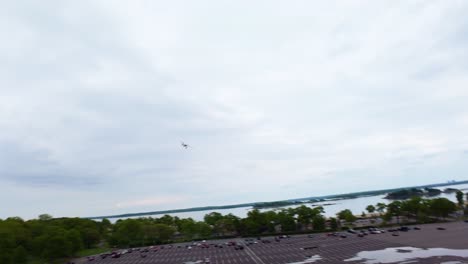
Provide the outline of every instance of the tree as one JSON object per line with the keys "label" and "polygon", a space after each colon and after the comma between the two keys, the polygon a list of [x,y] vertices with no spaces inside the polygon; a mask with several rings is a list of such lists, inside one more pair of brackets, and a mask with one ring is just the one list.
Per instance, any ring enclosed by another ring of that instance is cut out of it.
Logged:
{"label": "tree", "polygon": [[449,200],[445,198],[437,198],[431,200],[429,206],[430,210],[433,215],[438,216],[443,218],[447,217],[450,213],[452,213],[456,211],[456,207],[455,203],[454,203]]}
{"label": "tree", "polygon": [[407,214],[405,215],[409,218],[411,217],[416,218],[420,213],[424,213],[427,211],[427,207],[422,198],[418,196],[415,196],[406,201],[402,201],[400,207],[400,211]]}
{"label": "tree", "polygon": [[100,242],[100,235],[97,229],[98,228],[86,228],[81,231],[82,240],[86,248],[91,248]]}
{"label": "tree", "polygon": [[376,209],[380,214],[381,216],[385,210],[387,206],[385,203],[377,203],[376,205]]}
{"label": "tree", "polygon": [[318,231],[326,230],[325,229],[326,225],[325,224],[326,220],[325,219],[322,215],[318,215],[314,217],[312,221],[313,226],[313,230]]}
{"label": "tree", "polygon": [[54,259],[66,257],[71,255],[72,245],[63,235],[57,234],[54,235],[50,236],[47,237],[44,249],[43,250],[42,257],[49,259],[51,263]]}
{"label": "tree", "polygon": [[102,236],[106,236],[108,232],[112,227],[112,223],[106,218],[103,218],[100,223],[99,226],[99,231]]}
{"label": "tree", "polygon": [[216,212],[212,212],[210,213],[205,215],[204,218],[205,223],[209,224],[210,225],[215,226],[216,222],[217,222],[222,219],[223,219],[223,215],[220,213]]}
{"label": "tree", "polygon": [[337,213],[338,218],[342,220],[344,220],[349,223],[355,222],[356,218],[351,211],[352,210],[346,209]]}
{"label": "tree", "polygon": [[71,253],[74,254],[83,249],[83,242],[82,237],[79,231],[75,229],[70,229],[72,230],[67,231],[65,235],[65,237],[71,244]]}
{"label": "tree", "polygon": [[295,209],[295,214],[297,214],[297,221],[303,225],[307,225],[311,223],[313,218],[316,214],[316,212],[311,208],[304,205],[302,205],[296,208]]}
{"label": "tree", "polygon": [[259,234],[267,230],[268,229],[267,224],[266,215],[262,213],[257,209],[256,209],[249,211],[246,218],[244,218],[244,223],[248,233],[253,234]]}
{"label": "tree", "polygon": [[154,225],[157,231],[159,236],[159,240],[163,242],[167,241],[174,235],[175,231],[173,227],[163,224],[156,224]]}
{"label": "tree", "polygon": [[464,201],[463,197],[464,199],[463,195],[464,196],[462,191],[458,190],[456,193],[456,198],[458,202],[458,204],[460,207],[464,207]]}
{"label": "tree", "polygon": [[376,210],[376,208],[372,205],[368,205],[366,208],[366,209],[369,213],[370,214],[374,213]]}
{"label": "tree", "polygon": [[13,257],[13,249],[15,245],[14,235],[9,231],[0,229],[0,263],[8,263],[6,264],[12,263]]}
{"label": "tree", "polygon": [[169,215],[165,215],[158,219],[159,224],[160,223],[165,224],[171,226],[172,226],[176,225],[176,221],[177,223],[180,219],[177,217],[173,217]]}
{"label": "tree", "polygon": [[330,228],[333,230],[337,230],[338,228],[338,222],[336,218],[332,217],[330,217],[329,220],[330,224]]}
{"label": "tree", "polygon": [[281,231],[287,232],[296,230],[296,222],[292,214],[288,212],[288,211],[284,209],[277,213],[277,216],[278,222],[281,226]]}
{"label": "tree", "polygon": [[167,241],[173,236],[175,232],[174,228],[165,224],[155,223],[157,224],[149,223],[148,223],[143,226],[143,229],[145,244],[151,244],[162,243]]}
{"label": "tree", "polygon": [[135,219],[127,219],[116,223],[115,227],[115,231],[113,233],[113,242],[120,246],[124,246],[128,247],[141,245],[143,241],[143,226],[141,222]]}
{"label": "tree", "polygon": [[202,221],[198,221],[200,222],[196,222],[195,228],[196,230],[197,237],[202,238],[209,238],[211,235],[212,231],[211,226]]}
{"label": "tree", "polygon": [[401,209],[402,203],[399,201],[394,201],[387,205],[387,216],[390,220],[391,218],[391,217],[395,216],[397,217],[397,221],[398,225],[400,223]]}
{"label": "tree", "polygon": [[178,227],[178,231],[182,233],[186,239],[192,239],[196,237],[197,233],[196,226],[196,222],[191,218],[187,218],[185,219],[180,219],[180,221],[178,221],[179,226]]}
{"label": "tree", "polygon": [[25,250],[23,246],[19,245],[21,246],[16,247],[14,251],[13,252],[13,263],[18,264],[23,264],[27,263],[28,257],[27,251]]}
{"label": "tree", "polygon": [[38,219],[44,221],[51,220],[53,217],[51,215],[47,214],[42,214],[38,216]]}

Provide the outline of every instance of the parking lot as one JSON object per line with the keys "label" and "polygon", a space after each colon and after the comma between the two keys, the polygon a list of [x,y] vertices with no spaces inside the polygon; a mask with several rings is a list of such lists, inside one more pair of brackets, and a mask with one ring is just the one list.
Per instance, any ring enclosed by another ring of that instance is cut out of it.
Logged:
{"label": "parking lot", "polygon": [[[163,264],[196,263],[248,264],[325,263],[342,263],[348,259],[347,263],[395,263],[391,262],[352,259],[360,252],[366,251],[370,254],[375,251],[391,248],[413,247],[418,248],[439,248],[458,249],[457,253],[450,256],[435,256],[416,259],[414,263],[468,263],[468,223],[458,222],[456,223],[421,225],[419,230],[414,230],[411,226],[407,232],[400,231],[370,234],[360,237],[356,234],[347,233],[331,234],[295,235],[283,238],[268,237],[260,238],[219,240],[158,246],[135,250],[130,253],[126,253],[117,258],[107,257],[103,259],[99,256],[95,256],[94,260],[80,259],[81,263],[117,264],[121,263],[140,264],[159,263]],[[405,253],[405,260],[411,260],[411,253]],[[398,249],[400,255],[406,251]]]}

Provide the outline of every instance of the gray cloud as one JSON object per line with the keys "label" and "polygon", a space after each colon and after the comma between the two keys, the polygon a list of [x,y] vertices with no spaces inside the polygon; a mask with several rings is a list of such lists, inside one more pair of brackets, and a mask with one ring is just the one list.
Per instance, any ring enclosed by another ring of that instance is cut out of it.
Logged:
{"label": "gray cloud", "polygon": [[[30,2],[6,3],[0,12],[0,32],[5,32],[0,43],[0,183],[7,191],[0,199],[15,207],[0,218],[14,214],[30,217],[47,211],[55,215],[96,215],[208,205],[272,200],[456,179],[465,179],[466,155],[459,155],[468,148],[467,68],[467,4],[463,2],[358,2],[327,1],[322,3],[303,1],[285,4],[281,2],[153,2],[81,1],[77,3]],[[180,147],[181,140],[193,147],[186,150]],[[26,205],[27,201],[37,201],[41,206]]]}
{"label": "gray cloud", "polygon": [[37,186],[47,186],[53,188],[93,188],[102,183],[97,175],[93,175],[93,171],[86,171],[81,168],[70,168],[59,163],[52,158],[47,151],[41,150],[32,150],[27,147],[20,146],[10,143],[2,143],[0,146],[2,152],[0,156],[0,179],[4,179],[20,185]]}

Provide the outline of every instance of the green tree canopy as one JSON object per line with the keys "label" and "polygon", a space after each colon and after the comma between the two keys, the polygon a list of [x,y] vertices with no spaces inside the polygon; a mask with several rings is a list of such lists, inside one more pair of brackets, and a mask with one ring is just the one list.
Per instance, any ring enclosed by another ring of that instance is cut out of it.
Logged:
{"label": "green tree canopy", "polygon": [[456,193],[456,198],[459,206],[464,206],[464,196],[462,191],[458,190]]}
{"label": "green tree canopy", "polygon": [[446,217],[451,213],[455,212],[456,211],[456,207],[455,203],[454,203],[449,200],[445,198],[435,198],[437,199],[430,200],[429,206],[432,213],[434,215],[441,217]]}
{"label": "green tree canopy", "polygon": [[355,222],[356,218],[352,212],[352,211],[348,209],[345,209],[337,213],[337,217],[342,220],[344,220],[349,223]]}
{"label": "green tree canopy", "polygon": [[375,212],[376,210],[376,208],[372,205],[368,205],[366,208],[367,211],[371,214]]}

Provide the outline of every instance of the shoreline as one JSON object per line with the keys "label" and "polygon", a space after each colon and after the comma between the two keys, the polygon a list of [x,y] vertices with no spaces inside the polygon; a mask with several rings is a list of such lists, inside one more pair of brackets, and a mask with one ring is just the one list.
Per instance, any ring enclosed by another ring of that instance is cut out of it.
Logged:
{"label": "shoreline", "polygon": [[[308,203],[313,204],[319,202],[329,202],[346,199],[353,199],[361,197],[380,195],[390,192],[407,189],[418,188],[428,188],[449,186],[465,184],[468,184],[468,180],[463,181],[431,184],[424,185],[404,187],[389,189],[385,189],[369,191],[349,193],[301,198],[290,199],[268,202],[258,202],[229,205],[219,206],[209,206],[186,208],[180,209],[164,210],[134,213],[128,213],[104,216],[82,217],[81,218],[94,220],[105,219],[139,217],[179,213],[220,210],[239,208],[254,207],[255,205],[259,205],[273,203],[291,203],[281,207]],[[312,202],[308,201],[315,200]]]}

